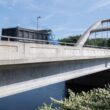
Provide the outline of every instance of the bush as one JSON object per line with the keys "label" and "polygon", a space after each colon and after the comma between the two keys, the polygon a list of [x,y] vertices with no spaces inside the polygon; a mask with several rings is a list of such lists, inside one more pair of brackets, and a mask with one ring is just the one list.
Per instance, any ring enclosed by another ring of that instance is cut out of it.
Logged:
{"label": "bush", "polygon": [[38,110],[110,110],[110,88],[108,87],[103,89],[102,88],[94,89],[87,92],[81,91],[83,92],[79,93],[76,94],[70,90],[69,91],[69,95],[70,95],[68,99],[64,98],[66,99],[62,100],[59,101],[52,98],[51,99],[54,105],[55,104],[59,105],[59,108],[55,109],[57,108],[54,109],[52,106],[52,104],[50,105],[45,105],[39,108]]}

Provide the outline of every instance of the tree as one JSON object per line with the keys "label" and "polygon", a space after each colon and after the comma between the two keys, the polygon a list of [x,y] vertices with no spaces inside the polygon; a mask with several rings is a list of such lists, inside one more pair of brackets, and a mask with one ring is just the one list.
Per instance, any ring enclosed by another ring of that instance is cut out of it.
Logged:
{"label": "tree", "polygon": [[[102,38],[95,38],[97,39],[94,38],[92,39],[88,39],[85,44],[86,47],[86,45],[93,46],[106,47],[110,47],[110,39]],[[76,43],[81,36],[82,35],[77,35],[75,36],[70,36],[66,38],[60,39],[59,42],[70,43]],[[62,45],[63,45],[63,44],[62,43]]]}
{"label": "tree", "polygon": [[75,36],[70,36],[66,38],[60,39],[59,42],[72,43],[76,43],[81,36],[82,35],[77,35]]}
{"label": "tree", "polygon": [[41,110],[110,110],[110,87],[104,87],[106,88],[101,89],[103,88],[94,89],[87,92],[81,91],[83,92],[79,93],[76,94],[70,90],[69,89],[69,93],[70,95],[68,99],[64,98],[66,99],[62,100],[59,101],[52,98],[51,99],[53,102],[54,103],[60,106],[58,107],[60,108],[55,109],[57,108],[53,109],[51,105],[49,109],[46,109],[46,106],[48,107],[48,105],[45,105],[42,107],[38,109]]}

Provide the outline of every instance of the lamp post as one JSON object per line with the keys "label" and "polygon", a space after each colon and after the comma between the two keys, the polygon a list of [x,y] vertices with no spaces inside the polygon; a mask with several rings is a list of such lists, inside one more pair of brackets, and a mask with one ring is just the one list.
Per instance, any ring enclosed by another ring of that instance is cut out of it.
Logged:
{"label": "lamp post", "polygon": [[39,23],[39,19],[41,19],[41,16],[38,16],[37,19],[37,31],[38,33]]}
{"label": "lamp post", "polygon": [[39,39],[39,34],[38,30],[39,26],[39,19],[41,19],[41,16],[38,16],[37,19],[37,39]]}

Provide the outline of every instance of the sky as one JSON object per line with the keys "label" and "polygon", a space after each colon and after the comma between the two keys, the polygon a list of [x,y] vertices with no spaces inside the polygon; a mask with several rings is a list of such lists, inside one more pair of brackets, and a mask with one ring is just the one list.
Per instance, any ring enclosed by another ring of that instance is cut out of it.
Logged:
{"label": "sky", "polygon": [[39,20],[39,29],[52,29],[54,36],[59,39],[61,38],[68,37],[68,36],[81,34],[90,26],[95,22],[101,19],[103,19],[110,18],[110,0],[0,0],[0,29],[9,27],[13,27],[17,26],[32,29],[36,29],[37,27],[37,17],[40,16],[42,17]]}

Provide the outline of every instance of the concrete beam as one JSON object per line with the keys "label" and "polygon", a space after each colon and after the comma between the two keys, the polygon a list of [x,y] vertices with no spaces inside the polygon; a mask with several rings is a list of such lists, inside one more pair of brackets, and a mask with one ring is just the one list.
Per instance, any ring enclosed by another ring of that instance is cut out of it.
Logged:
{"label": "concrete beam", "polygon": [[107,28],[100,28],[91,30],[90,34],[91,33],[97,32],[110,31],[110,27],[105,27]]}
{"label": "concrete beam", "polygon": [[106,22],[110,22],[110,19],[104,19],[106,20],[102,20],[102,23]]}
{"label": "concrete beam", "polygon": [[37,65],[39,64],[27,65],[14,65],[10,67],[11,66],[3,66],[0,71],[0,98],[19,93],[42,87],[60,82],[76,78],[83,76],[84,76],[109,69],[110,69],[110,58],[106,58],[104,59],[100,59],[84,60],[74,61],[62,62],[58,62],[48,63]]}

